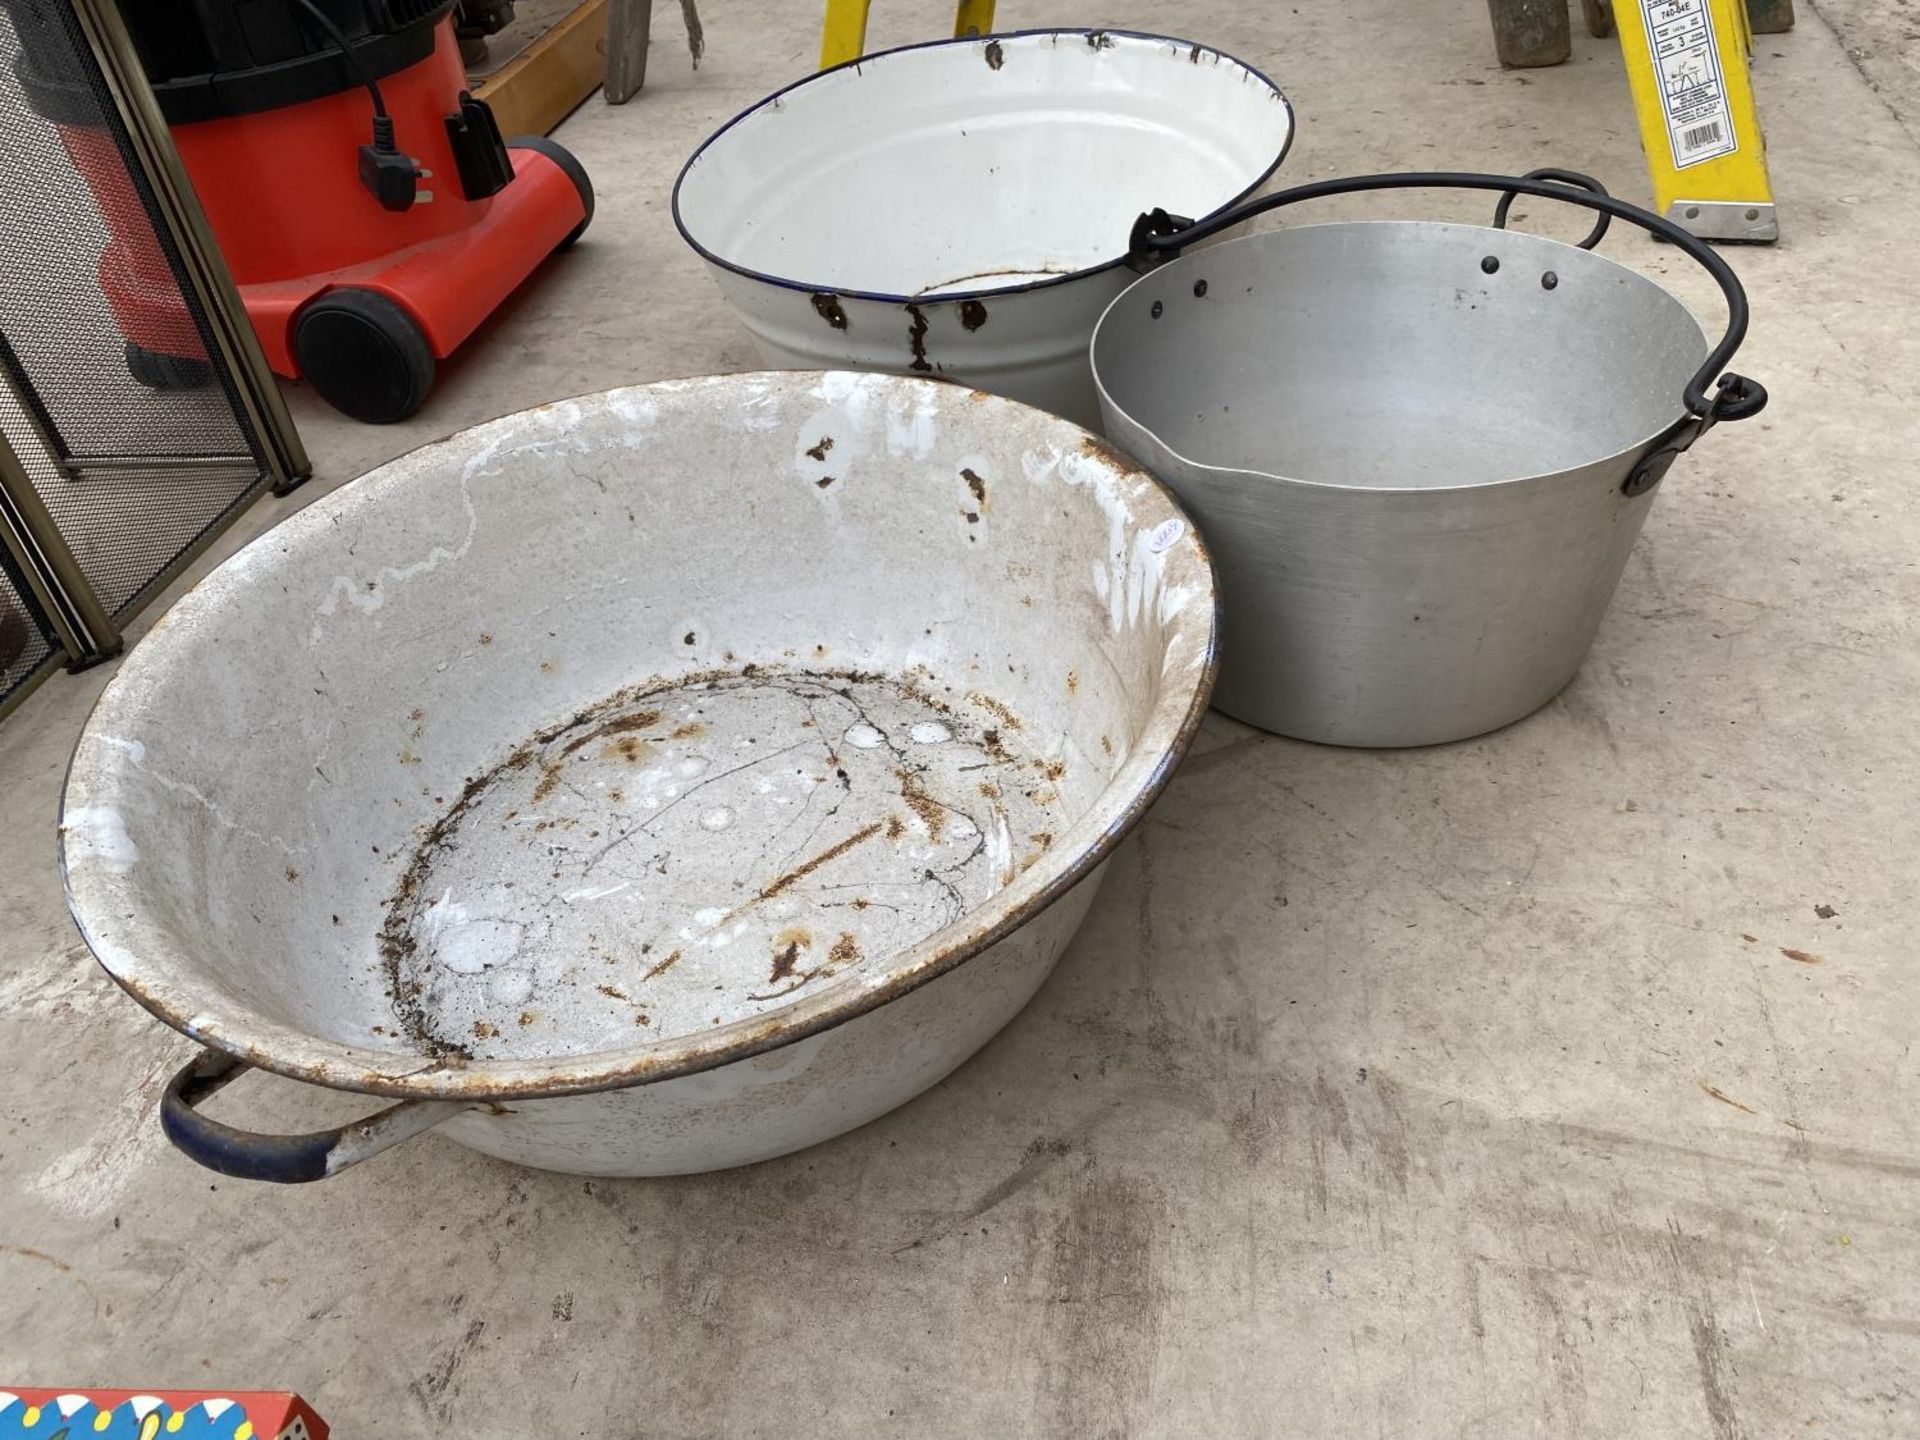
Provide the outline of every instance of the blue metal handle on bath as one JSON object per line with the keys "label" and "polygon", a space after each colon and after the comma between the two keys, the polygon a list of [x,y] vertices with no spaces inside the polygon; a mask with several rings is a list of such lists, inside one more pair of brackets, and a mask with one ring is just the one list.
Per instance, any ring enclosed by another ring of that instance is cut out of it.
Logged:
{"label": "blue metal handle on bath", "polygon": [[323,1179],[442,1122],[470,1106],[462,1101],[406,1101],[352,1124],[299,1135],[262,1135],[235,1129],[200,1113],[197,1106],[253,1067],[231,1055],[206,1050],[175,1074],[161,1101],[161,1125],[170,1142],[200,1165],[230,1177],[279,1183],[304,1183]]}

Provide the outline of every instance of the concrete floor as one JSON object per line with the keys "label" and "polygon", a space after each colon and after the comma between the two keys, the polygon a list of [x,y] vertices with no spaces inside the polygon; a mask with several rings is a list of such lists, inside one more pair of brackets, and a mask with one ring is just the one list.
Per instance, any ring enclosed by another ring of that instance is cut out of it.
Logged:
{"label": "concrete floor", "polygon": [[[608,1184],[511,1169],[429,1136],[320,1186],[286,1191],[215,1179],[168,1150],[152,1113],[160,1085],[191,1049],[101,978],[64,915],[52,851],[57,793],[70,743],[104,675],[55,679],[0,731],[0,1271],[2,1380],[297,1388],[346,1436],[883,1434],[1869,1437],[1920,1433],[1920,1135],[1913,1049],[1920,802],[1920,474],[1920,163],[1898,3],[1822,0],[1793,34],[1762,38],[1757,72],[1786,240],[1733,255],[1754,295],[1754,333],[1739,365],[1773,390],[1765,416],[1715,433],[1667,480],[1592,657],[1564,697],[1503,734],[1426,752],[1357,754],[1275,740],[1217,719],[1149,822],[1117,859],[1084,931],[1034,1005],[977,1059],[916,1103],[830,1146],[741,1172],[666,1182]],[[420,439],[535,402],[621,382],[754,365],[750,345],[670,226],[668,181],[702,133],[812,60],[818,4],[707,4],[708,61],[695,73],[665,12],[645,93],[624,111],[591,102],[561,132],[595,174],[601,209],[591,237],[498,318],[411,425],[359,429],[294,396],[321,476],[294,500],[260,505],[243,534]],[[1568,66],[1501,74],[1479,1],[1163,5],[1002,0],[1001,22],[1167,25],[1255,61],[1289,89],[1301,116],[1293,178],[1375,168],[1574,166],[1644,199],[1645,177],[1612,43],[1578,38]],[[299,1129],[363,1107],[263,1078],[224,1100],[222,1114]],[[1618,230],[1605,247],[1717,311],[1677,257]],[[894,2],[874,14],[876,43],[930,33],[940,15]]]}

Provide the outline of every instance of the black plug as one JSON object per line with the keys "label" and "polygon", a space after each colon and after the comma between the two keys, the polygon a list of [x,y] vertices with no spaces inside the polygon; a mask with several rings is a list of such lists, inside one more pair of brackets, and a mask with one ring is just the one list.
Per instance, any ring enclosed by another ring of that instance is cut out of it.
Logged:
{"label": "black plug", "polygon": [[359,177],[363,187],[375,196],[383,208],[390,211],[401,212],[411,208],[416,200],[420,170],[412,158],[400,153],[395,145],[392,122],[386,115],[379,115],[374,120],[372,143],[359,147],[358,156]]}

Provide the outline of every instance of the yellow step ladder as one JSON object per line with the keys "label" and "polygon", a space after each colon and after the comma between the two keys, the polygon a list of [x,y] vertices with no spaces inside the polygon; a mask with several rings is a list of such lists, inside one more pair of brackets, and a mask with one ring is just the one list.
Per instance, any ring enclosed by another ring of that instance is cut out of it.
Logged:
{"label": "yellow step ladder", "polygon": [[1749,69],[1752,41],[1746,0],[1612,0],[1612,18],[1618,30],[1651,179],[1655,210],[1691,233],[1709,240],[1767,242],[1778,239],[1778,226]]}
{"label": "yellow step ladder", "polygon": [[[865,52],[865,37],[871,0],[827,0],[820,63],[820,68],[825,69],[857,59]],[[993,0],[958,0],[954,30],[955,39],[991,33],[995,5]]]}

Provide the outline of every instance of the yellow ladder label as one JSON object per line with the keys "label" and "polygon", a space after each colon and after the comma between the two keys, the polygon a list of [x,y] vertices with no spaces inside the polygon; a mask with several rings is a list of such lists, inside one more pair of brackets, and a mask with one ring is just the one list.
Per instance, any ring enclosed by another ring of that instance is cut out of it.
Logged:
{"label": "yellow ladder label", "polygon": [[1641,0],[1651,41],[1662,106],[1675,168],[1682,169],[1735,152],[1740,146],[1727,99],[1726,83],[1716,45],[1711,11],[1707,0]]}

